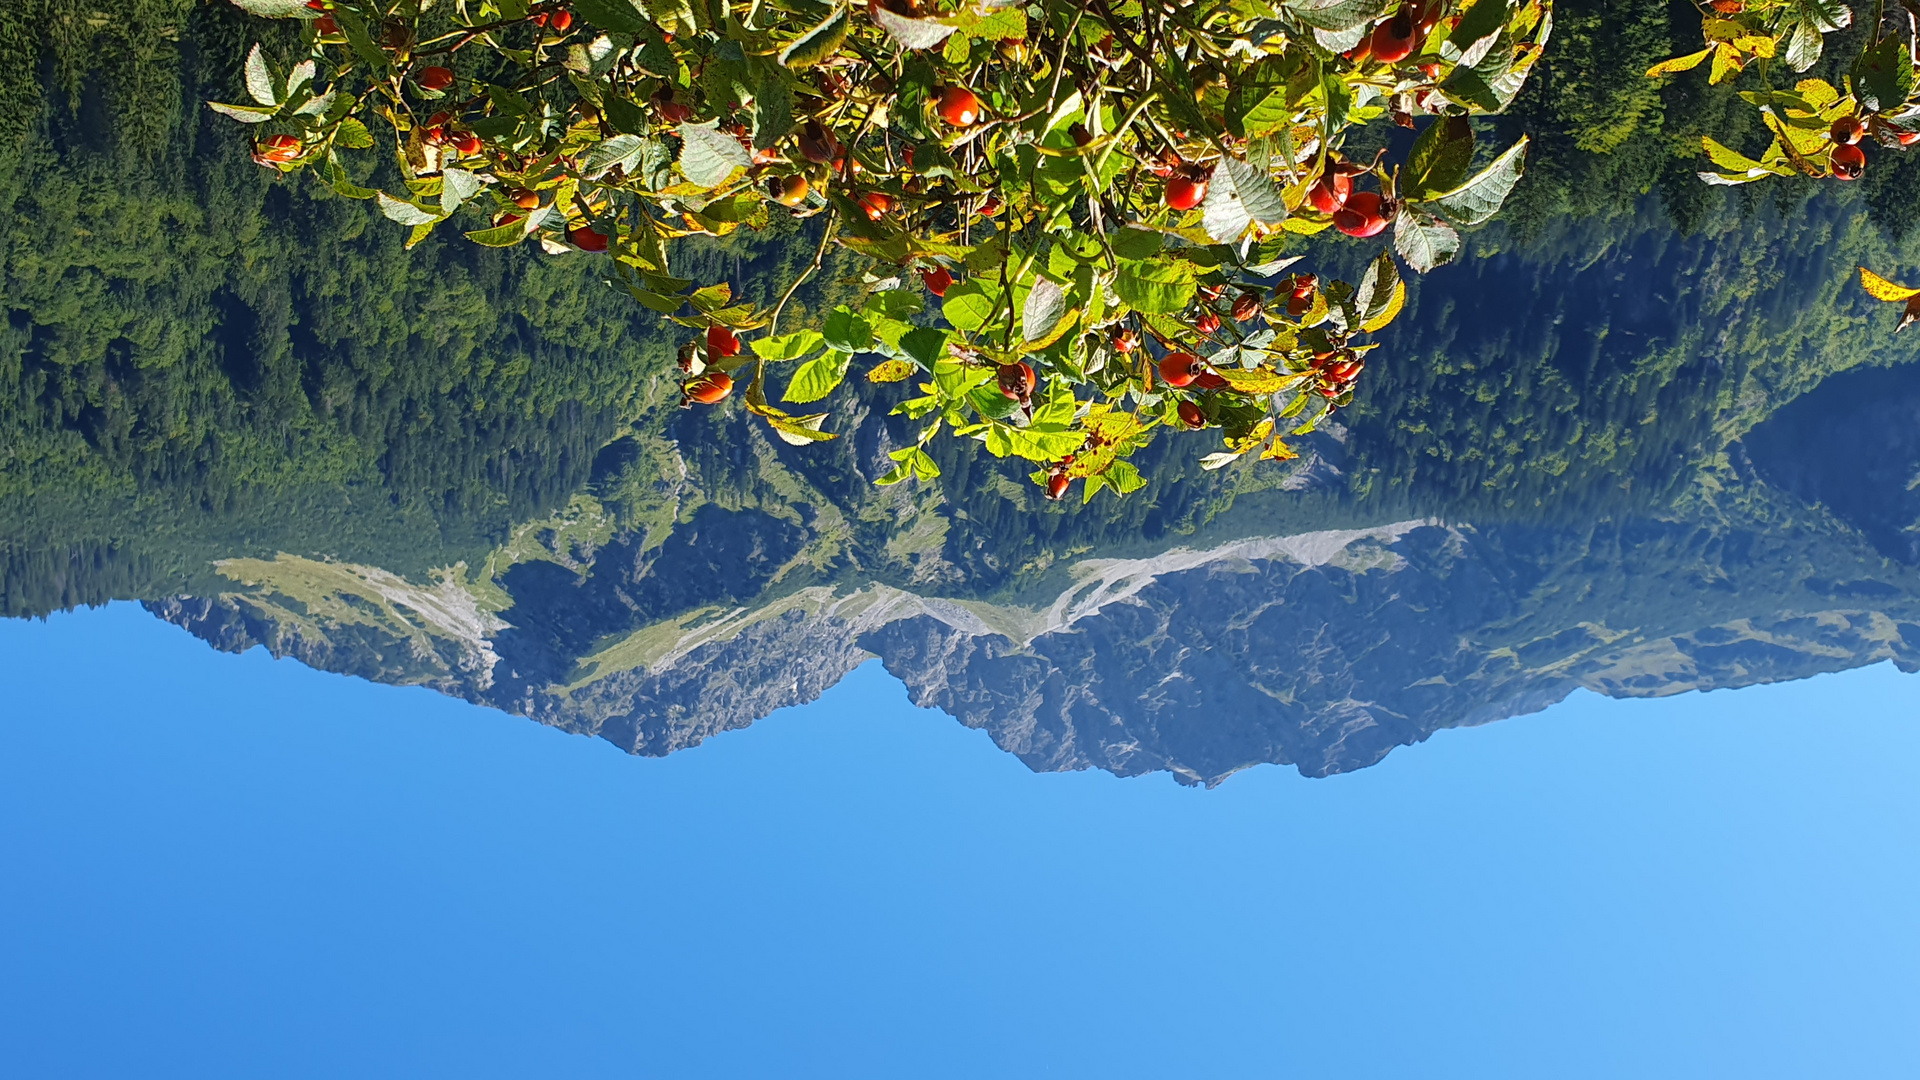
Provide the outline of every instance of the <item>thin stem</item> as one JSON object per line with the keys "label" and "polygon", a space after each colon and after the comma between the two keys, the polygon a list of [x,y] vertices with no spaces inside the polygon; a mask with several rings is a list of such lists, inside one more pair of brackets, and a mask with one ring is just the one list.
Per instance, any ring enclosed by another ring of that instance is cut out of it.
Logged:
{"label": "thin stem", "polygon": [[824,255],[835,234],[839,220],[837,210],[829,210],[829,217],[822,231],[822,236],[810,263],[788,288],[772,312],[769,323],[769,337],[776,335],[781,315],[785,307],[803,283],[821,268],[824,260]]}

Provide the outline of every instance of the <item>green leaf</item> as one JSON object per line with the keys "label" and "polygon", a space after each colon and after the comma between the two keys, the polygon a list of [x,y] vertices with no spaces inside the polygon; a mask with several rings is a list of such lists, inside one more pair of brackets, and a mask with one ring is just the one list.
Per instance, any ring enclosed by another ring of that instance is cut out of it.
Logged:
{"label": "green leaf", "polygon": [[371,148],[374,144],[374,139],[363,122],[356,118],[349,117],[341,120],[335,140],[336,145],[352,149]]}
{"label": "green leaf", "polygon": [[1285,86],[1275,88],[1249,108],[1242,119],[1243,130],[1249,138],[1258,138],[1276,133],[1292,123],[1293,110]]}
{"label": "green leaf", "polygon": [[1864,50],[1854,65],[1852,73],[1856,91],[1865,112],[1890,111],[1902,105],[1913,92],[1915,80],[1914,64],[1909,54],[1907,42],[1895,36],[1889,36]]}
{"label": "green leaf", "polygon": [[751,155],[732,135],[718,130],[717,120],[701,124],[683,123],[678,127],[683,143],[680,157],[680,166],[688,181],[700,187],[711,188],[720,185],[738,168],[751,167]]}
{"label": "green leaf", "polygon": [[1122,260],[1135,261],[1148,259],[1159,253],[1165,239],[1159,231],[1130,226],[1112,232],[1109,241],[1116,257]]}
{"label": "green leaf", "polygon": [[926,480],[936,479],[941,475],[938,466],[918,445],[891,452],[888,457],[899,463],[892,471],[874,481],[876,485],[884,486],[898,483],[911,477]]}
{"label": "green leaf", "polygon": [[1437,119],[1425,127],[1416,139],[1402,173],[1402,184],[1406,198],[1416,200],[1435,193],[1454,190],[1466,181],[1476,143],[1471,126],[1464,116],[1450,116]]}
{"label": "green leaf", "polygon": [[530,234],[525,218],[495,227],[466,232],[465,236],[470,240],[483,246],[494,247],[510,247],[523,241]]}
{"label": "green leaf", "polygon": [[1349,31],[1378,21],[1394,4],[1396,0],[1287,0],[1284,10],[1298,22],[1312,28],[1337,32]]}
{"label": "green leaf", "polygon": [[1480,0],[1465,12],[1447,38],[1447,44],[1464,54],[1476,44],[1486,38],[1499,33],[1507,27],[1514,0]]}
{"label": "green leaf", "polygon": [[795,417],[776,410],[762,408],[754,411],[763,416],[778,437],[789,445],[806,446],[816,442],[829,441],[838,438],[838,434],[825,432],[820,429],[829,414],[824,413]]}
{"label": "green leaf", "polygon": [[399,200],[382,191],[376,193],[376,201],[384,216],[403,225],[416,226],[428,226],[441,219],[439,215],[424,209],[410,202]]}
{"label": "green leaf", "polygon": [[1061,286],[1046,278],[1040,278],[1028,293],[1023,308],[1022,321],[1023,335],[1026,341],[1032,342],[1044,340],[1064,316],[1069,306],[1067,294]]}
{"label": "green leaf", "polygon": [[570,0],[573,10],[590,23],[608,30],[639,36],[650,27],[649,21],[627,0]]}
{"label": "green leaf", "polygon": [[756,355],[767,361],[791,361],[807,356],[826,345],[822,334],[817,331],[806,329],[770,338],[757,339],[751,342],[751,346]]}
{"label": "green leaf", "polygon": [[586,179],[596,179],[611,171],[616,166],[622,167],[627,175],[631,175],[640,161],[645,140],[635,134],[621,134],[605,140],[595,145],[588,151],[582,167]]}
{"label": "green leaf", "polygon": [[208,106],[215,111],[247,124],[258,124],[273,118],[277,111],[276,109],[253,106],[237,105],[209,101]]}
{"label": "green leaf", "polygon": [[1790,69],[1796,72],[1804,72],[1818,62],[1823,52],[1823,37],[1818,28],[1810,21],[1803,20],[1795,23],[1789,33],[1784,59]]}
{"label": "green leaf", "polygon": [[441,193],[441,209],[444,214],[451,214],[463,203],[479,192],[484,186],[484,182],[480,176],[462,169],[448,167],[442,171],[443,185]]}
{"label": "green leaf", "polygon": [[1456,188],[1425,200],[1430,205],[1436,207],[1462,225],[1476,225],[1490,219],[1499,209],[1523,173],[1525,152],[1529,141],[1527,136],[1522,136],[1517,142],[1479,173]]}
{"label": "green leaf", "polygon": [[807,403],[823,399],[845,379],[851,359],[851,353],[839,350],[831,350],[818,357],[803,363],[796,371],[783,396],[784,400],[795,403]]}
{"label": "green leaf", "polygon": [[901,15],[878,5],[870,5],[869,10],[873,18],[899,46],[908,50],[925,50],[941,45],[957,29],[954,25],[936,18],[913,18]]}
{"label": "green leaf", "polygon": [[353,184],[336,157],[330,154],[328,160],[322,170],[322,177],[336,195],[357,200],[368,200],[374,198],[376,191]]}
{"label": "green leaf", "polygon": [[271,107],[279,104],[274,80],[268,68],[261,45],[256,43],[249,52],[244,63],[244,80],[249,93],[260,105]]}
{"label": "green leaf", "polygon": [[1395,289],[1400,283],[1400,275],[1392,257],[1383,250],[1369,266],[1356,289],[1352,298],[1354,308],[1359,317],[1356,322],[1364,325],[1382,314],[1393,300]]}
{"label": "green leaf", "polygon": [[1461,244],[1459,234],[1449,225],[1414,208],[1408,208],[1399,215],[1395,228],[1395,248],[1415,272],[1425,273],[1452,260],[1459,252]]}
{"label": "green leaf", "polygon": [[917,293],[902,288],[881,290],[869,296],[862,306],[867,313],[889,318],[900,318],[920,313],[925,309]]}
{"label": "green leaf", "polygon": [[1148,314],[1175,312],[1187,307],[1198,289],[1190,265],[1165,258],[1122,263],[1115,274],[1114,289],[1121,299],[1140,312]]}
{"label": "green leaf", "polygon": [[[1118,495],[1123,496],[1144,487],[1146,482],[1136,467],[1129,462],[1116,460],[1098,477]],[[1082,502],[1090,501],[1094,492],[1094,486],[1089,482]]]}
{"label": "green leaf", "polygon": [[318,18],[320,12],[307,8],[303,0],[232,0],[235,6],[253,15],[268,18],[289,18],[312,19]]}
{"label": "green leaf", "polygon": [[772,147],[793,131],[795,125],[794,96],[783,68],[757,58],[753,68],[754,81],[753,94],[753,143],[756,148],[764,149]]}
{"label": "green leaf", "polygon": [[950,287],[942,303],[942,313],[949,324],[958,330],[971,333],[981,330],[992,316],[999,294],[998,286],[976,278],[969,278]]}
{"label": "green leaf", "polygon": [[918,327],[901,337],[900,348],[924,367],[931,369],[946,356],[946,348],[949,335],[946,331],[924,327]]}
{"label": "green leaf", "polygon": [[788,67],[803,68],[822,62],[837,53],[847,36],[850,24],[850,11],[843,6],[833,11],[821,22],[782,49],[778,55],[779,62]]}
{"label": "green leaf", "polygon": [[862,352],[870,349],[874,340],[872,325],[864,317],[843,305],[828,313],[823,325],[824,339],[831,348],[848,353]]}
{"label": "green leaf", "polygon": [[1281,193],[1264,171],[1232,158],[1225,158],[1217,165],[1212,175],[1203,207],[1203,226],[1210,237],[1223,243],[1237,241],[1253,222],[1272,225],[1285,221],[1288,215]]}

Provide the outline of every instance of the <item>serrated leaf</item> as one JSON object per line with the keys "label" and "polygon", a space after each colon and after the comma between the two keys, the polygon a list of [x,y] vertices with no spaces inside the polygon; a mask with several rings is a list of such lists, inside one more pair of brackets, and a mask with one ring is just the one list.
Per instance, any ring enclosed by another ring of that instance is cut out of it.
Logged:
{"label": "serrated leaf", "polygon": [[608,30],[639,36],[647,32],[651,24],[628,0],[571,0],[572,9],[590,23]]}
{"label": "serrated leaf", "polygon": [[806,403],[820,400],[837,388],[844,379],[851,360],[851,354],[840,350],[831,350],[800,365],[783,395],[784,400],[795,403]]}
{"label": "serrated leaf", "polygon": [[1426,200],[1427,205],[1436,207],[1462,225],[1475,225],[1485,222],[1497,212],[1523,173],[1528,137],[1523,135],[1517,142],[1480,172],[1457,188]]}
{"label": "serrated leaf", "polygon": [[881,6],[873,5],[868,9],[876,23],[881,26],[896,43],[906,50],[925,50],[941,45],[958,27],[937,18],[914,18],[898,14]]}
{"label": "serrated leaf", "polygon": [[587,179],[597,179],[618,166],[631,176],[641,159],[645,141],[642,137],[632,134],[621,134],[605,140],[595,145],[588,151],[582,166],[583,173]]}
{"label": "serrated leaf", "polygon": [[836,308],[827,315],[822,327],[824,339],[831,348],[850,353],[865,351],[871,348],[874,339],[871,323],[859,314],[842,305]]}
{"label": "serrated leaf", "polygon": [[336,145],[354,149],[368,148],[374,146],[374,140],[364,123],[352,116],[341,121],[335,140]]}
{"label": "serrated leaf", "polygon": [[1879,300],[1889,302],[1905,301],[1920,295],[1920,288],[1911,288],[1900,285],[1885,278],[1861,266],[1858,271],[1863,286],[1870,295]]}
{"label": "serrated leaf", "polygon": [[308,8],[303,0],[232,0],[235,6],[253,15],[268,18],[288,18],[317,19],[321,12]]}
{"label": "serrated leaf", "polygon": [[255,106],[237,105],[208,101],[208,106],[213,110],[243,123],[252,124],[262,123],[273,118],[278,110]]}
{"label": "serrated leaf", "polygon": [[751,167],[751,154],[732,135],[718,130],[717,120],[701,124],[681,123],[679,130],[683,143],[680,158],[680,166],[688,181],[703,188],[713,188],[724,182],[736,168]]}
{"label": "serrated leaf", "polygon": [[1701,140],[1703,149],[1713,163],[1723,169],[1736,172],[1762,168],[1760,163],[1725,146],[1710,137],[1702,136]]}
{"label": "serrated leaf", "polygon": [[765,418],[777,437],[790,445],[805,446],[818,442],[830,441],[839,437],[837,433],[825,432],[819,429],[830,414],[822,413],[805,416],[791,416],[777,410],[767,409],[752,410]]}
{"label": "serrated leaf", "polygon": [[1191,265],[1163,258],[1155,259],[1121,263],[1114,276],[1114,289],[1121,299],[1140,312],[1148,314],[1175,312],[1187,307],[1197,290]]}
{"label": "serrated leaf", "polygon": [[439,220],[440,216],[419,207],[411,203],[397,199],[383,192],[376,192],[376,201],[383,215],[400,224],[412,226],[427,226]]}
{"label": "serrated leaf", "polygon": [[948,323],[956,329],[970,333],[980,330],[992,316],[999,294],[997,285],[990,290],[987,284],[976,278],[969,278],[950,287],[941,304],[942,313]]}
{"label": "serrated leaf", "polygon": [[807,356],[826,345],[822,333],[809,329],[804,329],[773,337],[754,340],[751,344],[754,353],[762,359],[775,362],[796,360]]}
{"label": "serrated leaf", "polygon": [[1409,209],[1402,212],[1396,223],[1394,239],[1396,250],[1415,272],[1425,273],[1452,260],[1459,252],[1461,244],[1459,234],[1448,224],[1416,210]]}
{"label": "serrated leaf", "polygon": [[1022,330],[1024,339],[1029,342],[1044,340],[1060,321],[1069,306],[1066,291],[1059,285],[1045,277],[1038,279],[1027,295],[1022,311]]}
{"label": "serrated leaf", "polygon": [[1110,236],[1110,244],[1115,255],[1120,260],[1137,261],[1151,258],[1160,252],[1164,243],[1164,236],[1160,232],[1131,225],[1114,231]]}
{"label": "serrated leaf", "polygon": [[529,234],[527,221],[523,218],[487,229],[470,231],[464,234],[468,239],[483,246],[494,247],[509,247],[524,241]]}
{"label": "serrated leaf", "polygon": [[1399,272],[1391,256],[1383,251],[1369,265],[1352,297],[1353,307],[1362,326],[1384,311],[1393,300],[1395,287],[1401,284]]}
{"label": "serrated leaf", "polygon": [[1396,0],[1287,0],[1284,10],[1302,24],[1316,29],[1337,32],[1349,31],[1375,23],[1393,6]]}
{"label": "serrated leaf", "polygon": [[1794,24],[1788,35],[1785,60],[1789,67],[1796,72],[1809,70],[1819,60],[1823,50],[1823,39],[1819,30],[1811,21],[1801,20]]}
{"label": "serrated leaf", "polygon": [[1416,139],[1402,173],[1402,186],[1407,198],[1417,199],[1459,187],[1467,178],[1473,156],[1475,141],[1471,125],[1465,117],[1440,117],[1422,130]]}
{"label": "serrated leaf", "polygon": [[443,185],[441,193],[441,208],[443,213],[451,214],[462,204],[479,192],[484,186],[484,181],[480,176],[465,170],[450,167],[443,170]]}
{"label": "serrated leaf", "polygon": [[244,79],[248,92],[262,106],[276,106],[280,103],[276,93],[275,82],[268,68],[261,45],[256,43],[249,52],[244,63]]}
{"label": "serrated leaf", "polygon": [[782,49],[777,57],[780,63],[788,67],[801,68],[822,62],[835,54],[847,37],[850,24],[850,13],[847,7],[839,7],[821,22]]}
{"label": "serrated leaf", "polygon": [[294,115],[305,116],[321,116],[330,111],[336,101],[336,92],[330,89],[324,93],[308,100],[294,109]]}
{"label": "serrated leaf", "polygon": [[1217,165],[1209,180],[1206,196],[1202,205],[1202,226],[1208,237],[1218,242],[1227,243],[1238,241],[1252,224],[1252,216],[1236,191],[1223,164]]}
{"label": "serrated leaf", "polygon": [[1361,323],[1360,329],[1365,332],[1373,333],[1385,328],[1400,314],[1404,307],[1407,291],[1405,281],[1396,281],[1393,290],[1384,307],[1377,313]]}
{"label": "serrated leaf", "polygon": [[946,331],[925,327],[918,327],[904,334],[900,341],[900,348],[909,356],[926,368],[932,369],[945,357],[949,335]]}

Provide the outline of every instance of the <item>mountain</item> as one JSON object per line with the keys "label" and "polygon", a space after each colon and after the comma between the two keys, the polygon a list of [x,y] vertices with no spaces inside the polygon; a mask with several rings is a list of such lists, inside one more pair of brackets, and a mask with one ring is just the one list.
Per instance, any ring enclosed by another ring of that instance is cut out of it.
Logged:
{"label": "mountain", "polygon": [[[593,262],[430,241],[410,252],[361,206],[267,176],[196,101],[233,95],[251,25],[225,6],[170,0],[102,0],[114,18],[51,0],[55,17],[0,17],[0,612],[17,616],[129,598],[224,650],[261,646],[319,668],[435,690],[657,756],[812,698],[875,657],[921,702],[947,711],[1039,770],[1093,768],[1212,784],[1253,763],[1288,763],[1313,776],[1358,769],[1435,731],[1534,711],[1581,687],[1622,697],[1752,684],[1886,660],[1913,667],[1920,556],[1920,338],[1888,336],[1889,315],[1854,285],[1854,266],[1911,266],[1920,247],[1897,227],[1920,190],[1920,155],[1887,163],[1853,191],[1782,181],[1768,198],[1698,185],[1688,140],[1750,111],[1723,89],[1619,79],[1619,57],[1656,58],[1697,29],[1674,27],[1666,4],[1563,2],[1566,44],[1487,144],[1531,132],[1537,147],[1506,223],[1472,233],[1461,261],[1419,280],[1351,407],[1294,462],[1201,471],[1211,436],[1171,433],[1137,458],[1149,485],[1126,499],[1047,503],[1018,467],[958,441],[936,444],[940,484],[871,485],[912,433],[891,411],[901,389],[851,378],[829,400],[839,441],[801,449],[773,441],[735,409],[677,410],[668,359],[681,333],[607,290]],[[689,252],[685,271],[767,300],[812,248],[785,236],[740,237]],[[854,286],[834,267],[797,300],[804,316]],[[1335,239],[1312,248],[1316,264],[1356,266],[1376,249]]]}

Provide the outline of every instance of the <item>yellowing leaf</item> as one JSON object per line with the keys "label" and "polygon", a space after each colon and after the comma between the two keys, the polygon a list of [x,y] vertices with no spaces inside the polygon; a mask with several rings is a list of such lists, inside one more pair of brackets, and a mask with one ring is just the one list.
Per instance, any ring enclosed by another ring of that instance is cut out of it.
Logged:
{"label": "yellowing leaf", "polygon": [[1275,439],[1260,455],[1261,460],[1272,460],[1281,461],[1290,460],[1298,457],[1298,452],[1282,439]]}
{"label": "yellowing leaf", "polygon": [[1404,281],[1396,282],[1395,288],[1386,308],[1379,314],[1361,324],[1361,330],[1371,333],[1385,328],[1400,314],[1404,307],[1406,296],[1406,287]]}
{"label": "yellowing leaf", "polygon": [[1744,61],[1740,54],[1730,45],[1724,43],[1714,47],[1709,82],[1713,85],[1717,85],[1743,69]]}
{"label": "yellowing leaf", "polygon": [[890,359],[879,364],[867,372],[865,377],[869,382],[878,384],[903,381],[919,370],[918,365],[905,359]]}
{"label": "yellowing leaf", "polygon": [[1862,283],[1869,294],[1879,300],[1887,302],[1897,302],[1906,301],[1920,295],[1920,288],[1911,288],[1897,284],[1861,266],[1859,272]]}
{"label": "yellowing leaf", "polygon": [[1300,381],[1301,376],[1280,373],[1266,367],[1247,369],[1230,366],[1215,369],[1217,374],[1229,384],[1235,391],[1251,395],[1263,395],[1278,392]]}
{"label": "yellowing leaf", "polygon": [[1668,74],[1689,70],[1698,66],[1714,53],[1714,49],[1710,47],[1698,52],[1664,61],[1647,70],[1647,78],[1658,78]]}
{"label": "yellowing leaf", "polygon": [[1738,172],[1760,168],[1760,163],[1741,154],[1706,136],[1702,136],[1701,142],[1704,150],[1713,163],[1723,169]]}

